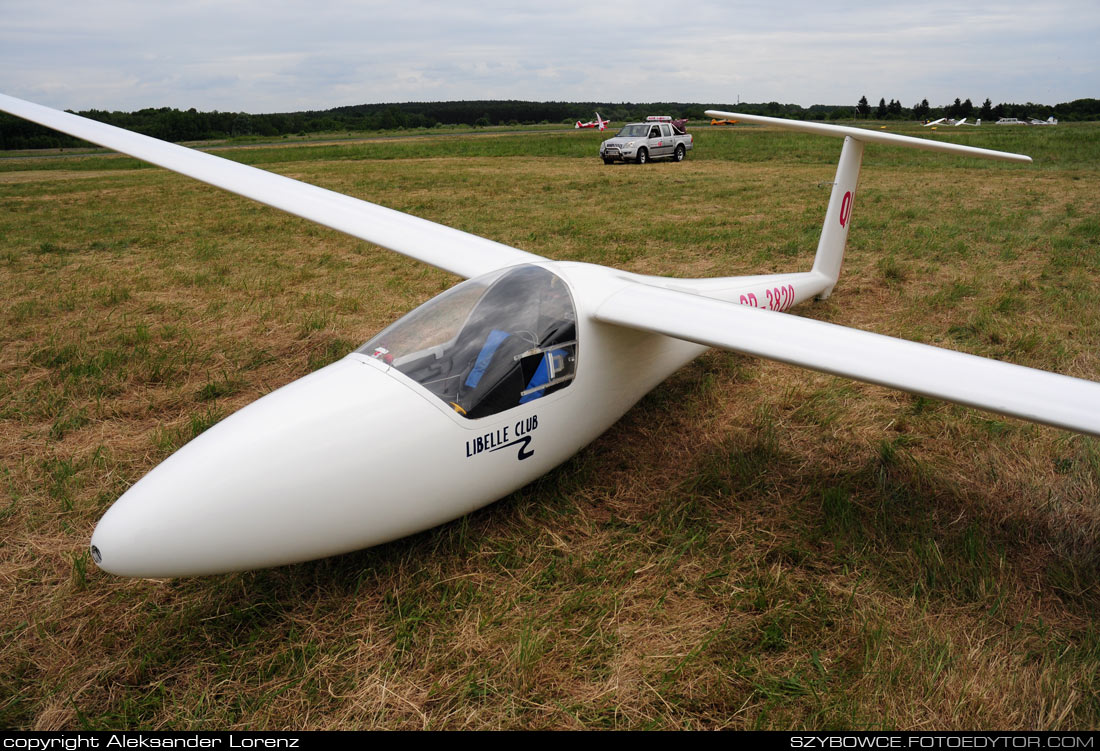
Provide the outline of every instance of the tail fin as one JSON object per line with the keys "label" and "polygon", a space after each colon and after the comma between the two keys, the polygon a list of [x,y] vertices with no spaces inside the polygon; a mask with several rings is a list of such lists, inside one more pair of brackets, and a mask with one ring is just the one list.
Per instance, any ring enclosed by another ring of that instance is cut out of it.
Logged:
{"label": "tail fin", "polygon": [[818,295],[818,299],[826,299],[831,293],[839,277],[848,235],[863,151],[863,143],[849,136],[845,138],[814,262],[812,271],[821,274],[828,280],[825,289]]}
{"label": "tail fin", "polygon": [[849,229],[862,156],[863,144],[869,142],[1009,161],[1030,163],[1032,158],[1023,155],[857,128],[810,121],[799,121],[755,115],[709,110],[704,114],[713,118],[734,119],[749,123],[767,125],[815,134],[845,138],[827,211],[812,270],[823,277],[824,286],[818,297],[823,300],[830,294],[838,279]]}

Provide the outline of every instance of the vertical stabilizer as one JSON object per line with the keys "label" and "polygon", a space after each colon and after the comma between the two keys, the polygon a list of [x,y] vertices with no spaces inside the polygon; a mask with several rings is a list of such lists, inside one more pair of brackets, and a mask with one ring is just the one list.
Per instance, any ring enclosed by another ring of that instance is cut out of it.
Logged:
{"label": "vertical stabilizer", "polygon": [[863,150],[862,142],[849,136],[845,138],[812,270],[823,275],[829,281],[823,292],[818,295],[818,299],[825,299],[830,295],[839,276],[851,220]]}
{"label": "vertical stabilizer", "polygon": [[800,121],[707,109],[706,116],[776,127],[813,134],[841,137],[845,139],[812,271],[813,282],[809,287],[823,290],[817,295],[820,300],[828,297],[838,279],[851,220],[864,143],[868,142],[907,147],[931,151],[1021,163],[1031,163],[1031,158],[1024,155],[883,132],[813,121]]}

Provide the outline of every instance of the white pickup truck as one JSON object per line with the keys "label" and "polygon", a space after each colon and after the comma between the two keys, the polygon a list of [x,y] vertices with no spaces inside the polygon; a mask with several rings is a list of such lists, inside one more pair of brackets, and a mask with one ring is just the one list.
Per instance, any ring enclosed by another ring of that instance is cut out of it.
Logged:
{"label": "white pickup truck", "polygon": [[678,162],[683,161],[687,152],[693,148],[693,137],[684,130],[685,120],[673,121],[670,116],[650,116],[646,122],[626,124],[616,136],[603,142],[600,147],[600,156],[606,165],[618,161],[634,161],[640,164],[644,164],[653,159],[667,158]]}

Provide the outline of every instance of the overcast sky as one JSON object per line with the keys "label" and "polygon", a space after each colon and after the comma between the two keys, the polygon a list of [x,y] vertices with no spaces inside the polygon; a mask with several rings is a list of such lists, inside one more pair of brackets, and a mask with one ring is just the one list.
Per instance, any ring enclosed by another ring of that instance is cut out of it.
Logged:
{"label": "overcast sky", "polygon": [[359,103],[473,99],[608,101],[759,102],[853,104],[864,94],[872,103],[897,98],[907,107],[926,97],[934,106],[962,99],[1053,104],[1084,97],[1100,98],[1100,0],[855,0],[772,2],[556,0],[534,4],[488,0],[473,2],[293,0],[0,0],[0,91],[60,108],[128,110],[165,106],[254,113],[326,108]]}

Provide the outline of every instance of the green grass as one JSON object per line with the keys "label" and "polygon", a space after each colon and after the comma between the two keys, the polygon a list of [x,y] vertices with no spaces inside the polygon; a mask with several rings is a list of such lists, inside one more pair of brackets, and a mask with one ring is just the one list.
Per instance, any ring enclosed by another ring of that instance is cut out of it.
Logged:
{"label": "green grass", "polygon": [[[733,354],[709,352],[662,384],[599,440],[554,472],[508,498],[450,524],[376,548],[280,569],[198,579],[134,582],[106,575],[88,562],[87,541],[96,520],[119,494],[179,446],[254,398],[336,359],[455,279],[387,252],[119,156],[85,154],[69,158],[0,160],[0,573],[7,598],[0,619],[0,726],[20,728],[820,728],[1095,728],[1100,725],[1100,589],[1100,445],[1092,439]],[[594,155],[600,133],[527,133],[228,149],[220,153],[557,258],[606,263],[641,272],[689,276],[805,270],[810,263],[840,146],[833,140],[739,127],[697,130],[698,147],[684,164],[603,166]],[[1097,379],[1100,181],[1096,125],[939,131],[936,137],[1033,154],[1034,166],[987,163],[895,149],[868,149],[842,279],[830,301],[801,308],[803,315]],[[890,125],[891,131],[929,135],[916,125]]]}
{"label": "green grass", "polygon": [[[288,161],[288,149],[294,150],[290,161],[377,160],[471,157],[475,156],[593,158],[601,141],[614,135],[615,131],[549,131],[540,125],[517,128],[493,129],[471,132],[451,129],[408,132],[397,136],[366,133],[333,141],[322,136],[283,143],[236,144],[232,142],[207,145],[218,155],[258,167]],[[1094,137],[1094,123],[1067,123],[1054,128],[1018,128],[989,126],[930,130],[914,123],[898,122],[881,123],[853,121],[840,124],[985,148],[1028,154],[1034,158],[1037,166],[1025,169],[1089,170],[1100,158],[1100,146]],[[688,158],[700,160],[734,160],[753,163],[781,160],[786,163],[835,164],[839,148],[837,139],[763,129],[758,126],[713,127],[704,125],[689,127],[697,146]],[[0,159],[0,173],[27,170],[85,171],[156,169],[129,157],[82,150],[66,158],[35,157],[35,152],[21,152],[19,156]],[[899,166],[907,164],[933,166],[940,171],[982,165],[982,160],[955,158],[947,161],[941,156],[904,148],[879,146],[869,150],[864,160],[867,166]]]}

